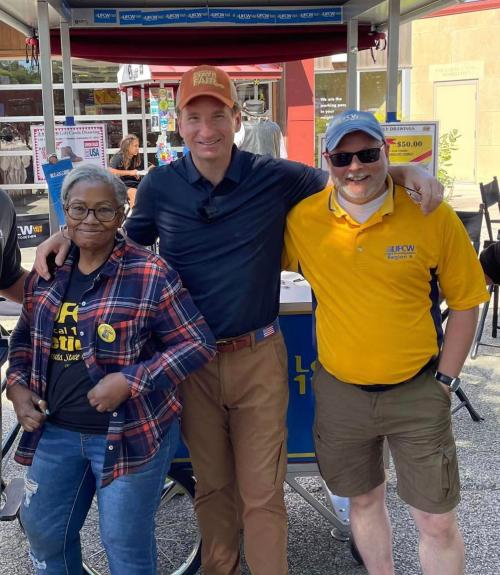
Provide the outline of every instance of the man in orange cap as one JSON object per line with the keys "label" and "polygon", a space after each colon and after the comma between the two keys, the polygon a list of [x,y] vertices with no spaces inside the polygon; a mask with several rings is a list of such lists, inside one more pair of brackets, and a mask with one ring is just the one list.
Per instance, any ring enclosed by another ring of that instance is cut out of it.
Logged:
{"label": "man in orange cap", "polygon": [[[190,452],[197,481],[195,505],[203,540],[202,557],[204,575],[236,575],[240,573],[240,525],[243,524],[245,555],[252,575],[287,575],[287,521],[283,488],[286,466],[286,418],[288,398],[287,355],[278,320],[281,256],[286,215],[296,203],[326,187],[329,174],[302,164],[244,152],[233,146],[234,135],[241,127],[241,115],[235,86],[224,70],[213,66],[197,66],[183,75],[177,94],[178,127],[189,153],[179,160],[151,171],[140,184],[132,214],[125,226],[130,238],[147,246],[160,239],[160,253],[178,272],[218,340],[218,357],[184,381],[181,390],[183,402],[182,431]],[[423,186],[425,208],[441,201],[441,192],[435,180],[416,170],[400,170],[396,177],[411,174],[404,182],[413,188]],[[53,239],[37,257],[37,271],[46,276],[45,255],[60,248]]]}

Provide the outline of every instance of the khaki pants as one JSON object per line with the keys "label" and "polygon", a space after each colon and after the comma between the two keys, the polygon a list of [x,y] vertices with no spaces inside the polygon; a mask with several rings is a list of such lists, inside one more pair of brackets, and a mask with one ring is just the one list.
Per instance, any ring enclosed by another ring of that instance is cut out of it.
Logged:
{"label": "khaki pants", "polygon": [[245,557],[253,575],[287,575],[287,519],[284,501],[283,485],[286,469],[286,418],[288,399],[287,357],[283,336],[279,333],[236,352],[221,353],[209,364],[199,370],[180,386],[184,408],[182,419],[182,433],[191,455],[196,481],[195,507],[202,535],[202,562],[204,575],[236,575],[240,573],[240,527],[243,526]]}

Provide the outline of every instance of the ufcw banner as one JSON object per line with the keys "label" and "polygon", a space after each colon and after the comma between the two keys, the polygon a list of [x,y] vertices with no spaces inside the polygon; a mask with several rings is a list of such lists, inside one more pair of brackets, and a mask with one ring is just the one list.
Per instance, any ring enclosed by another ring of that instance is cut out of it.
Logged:
{"label": "ufcw banner", "polygon": [[50,236],[49,214],[34,214],[32,215],[23,215],[17,216],[17,235],[20,248],[34,247],[39,245],[39,244]]}

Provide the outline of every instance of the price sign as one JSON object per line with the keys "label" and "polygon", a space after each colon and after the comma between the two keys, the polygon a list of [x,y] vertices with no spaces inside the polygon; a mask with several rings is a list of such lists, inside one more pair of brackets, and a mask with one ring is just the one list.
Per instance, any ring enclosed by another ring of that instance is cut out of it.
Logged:
{"label": "price sign", "polygon": [[418,164],[428,170],[431,174],[435,176],[437,172],[437,161],[438,153],[437,122],[407,122],[403,123],[386,123],[381,125],[389,147],[389,158],[391,164]]}

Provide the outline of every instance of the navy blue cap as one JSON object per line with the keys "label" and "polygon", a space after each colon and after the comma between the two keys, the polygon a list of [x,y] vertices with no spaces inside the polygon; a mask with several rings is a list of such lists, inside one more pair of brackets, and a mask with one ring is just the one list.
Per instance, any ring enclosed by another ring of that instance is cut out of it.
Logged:
{"label": "navy blue cap", "polygon": [[331,121],[327,129],[325,137],[326,141],[326,147],[329,152],[333,151],[337,146],[343,137],[351,132],[360,131],[364,132],[376,139],[384,142],[385,138],[380,124],[372,113],[353,109],[349,109],[334,117]]}

